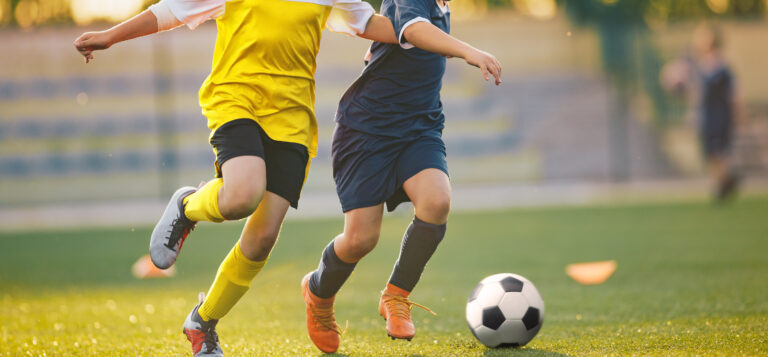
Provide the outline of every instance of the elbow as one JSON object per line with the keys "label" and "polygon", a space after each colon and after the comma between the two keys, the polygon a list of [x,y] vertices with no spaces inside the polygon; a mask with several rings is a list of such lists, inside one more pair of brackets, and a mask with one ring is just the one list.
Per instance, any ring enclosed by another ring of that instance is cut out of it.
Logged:
{"label": "elbow", "polygon": [[405,43],[409,43],[413,44],[413,41],[410,40],[413,39],[414,35],[415,32],[413,28],[415,26],[409,26],[402,31],[401,38],[398,39],[398,43],[400,42]]}

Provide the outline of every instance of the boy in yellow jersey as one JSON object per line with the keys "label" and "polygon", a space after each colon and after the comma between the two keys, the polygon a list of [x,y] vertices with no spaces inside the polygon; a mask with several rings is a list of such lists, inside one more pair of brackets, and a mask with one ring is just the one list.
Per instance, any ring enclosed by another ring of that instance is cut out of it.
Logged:
{"label": "boy in yellow jersey", "polygon": [[334,31],[383,42],[397,43],[391,21],[376,14],[370,4],[356,0],[163,0],[137,16],[106,31],[84,33],[73,43],[88,63],[93,57],[93,51],[105,49],[118,42],[174,28],[185,24],[192,29],[208,19],[217,19],[218,34],[211,73],[200,89],[200,104],[211,131],[210,141],[216,155],[216,178],[199,188],[183,187],[175,192],[151,236],[150,251],[153,262],[160,268],[168,268],[174,263],[187,236],[198,221],[219,222],[249,217],[239,240],[224,260],[208,293],[193,310],[184,324],[184,330],[196,356],[222,356],[215,325],[246,292],[252,280],[264,265],[275,243],[289,205],[296,208],[311,157],[316,156],[317,126],[314,111],[314,76],[322,29],[326,27]]}

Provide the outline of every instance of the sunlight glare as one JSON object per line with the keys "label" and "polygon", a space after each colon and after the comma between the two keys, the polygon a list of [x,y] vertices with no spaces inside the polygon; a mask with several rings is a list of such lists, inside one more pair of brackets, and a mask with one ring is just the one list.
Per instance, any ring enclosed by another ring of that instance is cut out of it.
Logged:
{"label": "sunlight glare", "polygon": [[706,0],[707,6],[714,12],[718,14],[722,14],[726,12],[728,10],[729,4],[729,0]]}
{"label": "sunlight glare", "polygon": [[535,18],[544,20],[553,18],[556,14],[557,6],[554,0],[526,0],[526,6],[529,14]]}
{"label": "sunlight glare", "polygon": [[97,20],[106,20],[112,22],[117,22],[122,21],[138,13],[142,8],[143,4],[143,0],[72,0],[71,3],[72,16],[75,22],[79,25],[85,25]]}

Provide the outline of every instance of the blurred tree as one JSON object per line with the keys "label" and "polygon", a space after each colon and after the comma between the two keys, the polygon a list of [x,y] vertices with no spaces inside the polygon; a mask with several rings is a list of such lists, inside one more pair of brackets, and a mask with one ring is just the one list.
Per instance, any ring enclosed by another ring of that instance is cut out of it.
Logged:
{"label": "blurred tree", "polygon": [[[593,25],[612,20],[619,23],[625,20],[629,20],[637,24],[646,24],[654,22],[664,22],[677,19],[698,18],[715,15],[746,17],[761,17],[766,14],[766,0],[557,0],[560,5],[564,6],[570,18],[578,24]],[[64,19],[71,23],[71,13],[68,9],[72,0],[0,0],[0,25],[7,24],[18,26],[17,9],[21,4],[22,10],[29,10],[41,16],[36,17],[36,25],[51,23],[61,23]],[[489,8],[496,8],[503,7],[514,8],[518,0],[476,0],[486,2]],[[376,8],[380,8],[381,0],[367,0]],[[145,7],[159,0],[142,0]],[[523,0],[522,2],[534,2],[539,0]],[[53,13],[57,16],[46,16]],[[67,11],[61,10],[67,7]]]}

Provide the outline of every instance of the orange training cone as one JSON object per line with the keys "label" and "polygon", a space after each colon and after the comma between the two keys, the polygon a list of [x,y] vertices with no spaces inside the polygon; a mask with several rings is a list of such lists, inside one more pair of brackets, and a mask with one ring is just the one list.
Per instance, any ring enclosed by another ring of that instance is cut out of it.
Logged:
{"label": "orange training cone", "polygon": [[614,260],[610,260],[606,261],[602,261],[570,264],[566,267],[566,274],[579,283],[586,285],[591,285],[600,284],[606,281],[614,273],[617,268],[617,262]]}
{"label": "orange training cone", "polygon": [[176,271],[174,265],[168,269],[164,270],[158,268],[153,264],[149,255],[144,255],[135,262],[132,267],[132,272],[135,277],[139,279],[154,278],[165,278],[174,276]]}

